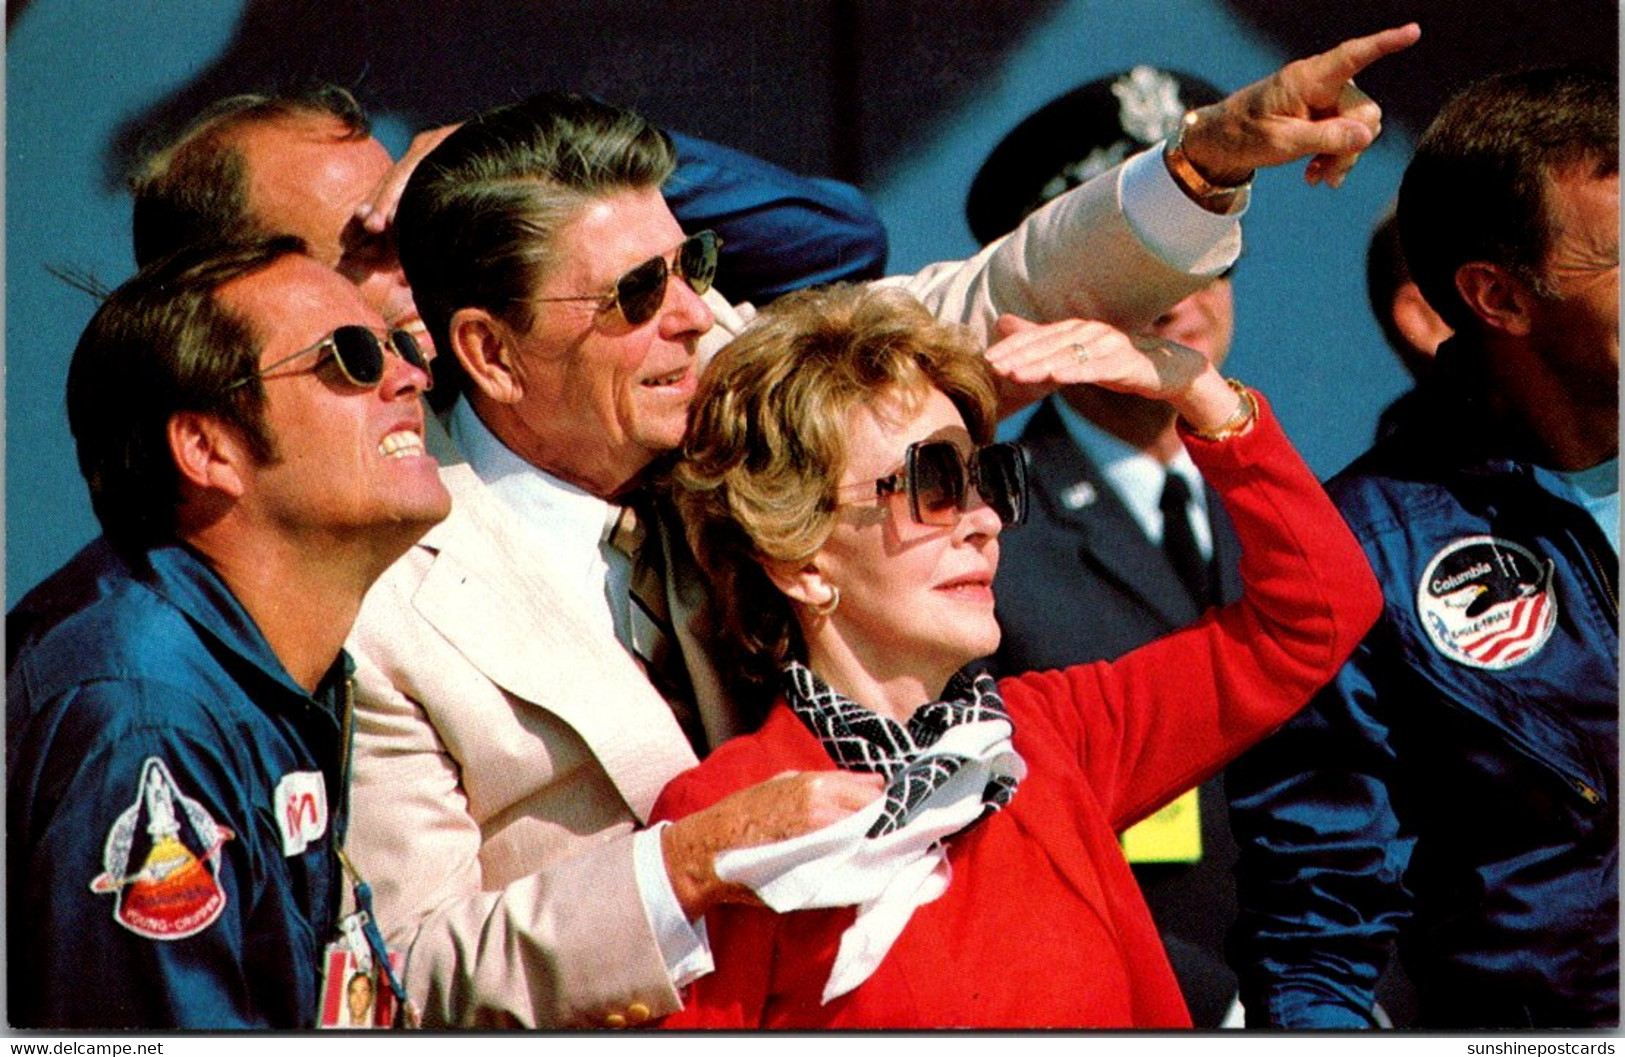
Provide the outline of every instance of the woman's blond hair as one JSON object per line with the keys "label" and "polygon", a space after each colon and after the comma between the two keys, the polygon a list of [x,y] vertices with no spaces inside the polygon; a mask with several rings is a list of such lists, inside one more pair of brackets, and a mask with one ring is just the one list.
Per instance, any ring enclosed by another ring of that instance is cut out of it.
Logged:
{"label": "woman's blond hair", "polygon": [[790,601],[769,581],[761,562],[806,562],[822,547],[834,525],[836,488],[845,473],[850,415],[855,408],[892,396],[915,402],[934,387],[955,404],[977,444],[992,439],[996,404],[992,382],[978,344],[965,328],[942,323],[914,298],[901,290],[843,284],[786,295],[763,312],[755,324],[718,354],[705,373],[691,411],[689,434],[673,476],[675,497],[697,559],[711,581],[722,632],[747,683],[765,682],[788,659],[805,657]]}

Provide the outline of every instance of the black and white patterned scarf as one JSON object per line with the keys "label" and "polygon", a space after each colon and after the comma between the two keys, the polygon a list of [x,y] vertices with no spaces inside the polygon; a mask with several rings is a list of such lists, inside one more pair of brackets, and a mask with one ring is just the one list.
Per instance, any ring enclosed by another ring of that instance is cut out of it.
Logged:
{"label": "black and white patterned scarf", "polygon": [[[921,753],[937,743],[948,730],[961,724],[992,720],[1009,721],[994,679],[985,672],[959,671],[944,688],[944,699],[921,706],[904,726],[839,694],[802,663],[791,660],[783,669],[784,691],[790,708],[819,740],[829,755],[842,769],[883,774],[888,781],[882,813],[867,833],[869,839],[885,836],[907,825],[918,808],[968,761],[965,756],[938,754],[921,757]],[[1018,785],[1013,775],[993,775],[983,792],[984,812],[964,829],[969,829],[1009,803]]]}
{"label": "black and white patterned scarf", "polygon": [[791,664],[784,672],[787,701],[840,767],[884,774],[888,782],[886,796],[827,826],[783,841],[722,852],[715,861],[718,877],[750,887],[767,906],[779,912],[851,906],[857,914],[843,934],[821,998],[828,1003],[860,986],[878,967],[916,910],[947,892],[952,875],[946,842],[1009,802],[1027,767],[1012,745],[1013,729],[991,678],[983,675],[952,680],[944,701],[923,705],[905,725],[887,719],[836,694],[803,665]]}

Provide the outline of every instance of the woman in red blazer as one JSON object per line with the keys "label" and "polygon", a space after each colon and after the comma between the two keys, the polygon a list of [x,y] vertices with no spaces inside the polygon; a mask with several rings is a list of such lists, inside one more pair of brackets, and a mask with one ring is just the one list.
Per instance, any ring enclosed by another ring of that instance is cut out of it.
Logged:
{"label": "woman in red blazer", "polygon": [[[674,489],[698,558],[715,583],[722,625],[769,710],[759,731],[729,742],[666,788],[655,814],[676,819],[786,770],[869,769],[888,780],[886,794],[851,818],[805,838],[721,857],[717,873],[750,888],[769,906],[727,905],[706,918],[717,970],[694,983],[667,1028],[1185,1027],[1190,1021],[1152,922],[1118,845],[1117,833],[1199,782],[1294,713],[1331,677],[1378,615],[1379,592],[1360,549],[1257,395],[1225,380],[1193,349],[1138,343],[1100,323],[1074,321],[1040,327],[1007,319],[987,357],[899,292],[839,287],[783,299],[713,361],[702,382]],[[995,401],[988,365],[1008,384],[1088,382],[1173,403],[1192,457],[1224,500],[1244,544],[1245,599],[1118,660],[994,681],[966,666],[998,645],[992,590],[1002,529],[1023,516],[1025,467],[1012,445],[990,445]]]}

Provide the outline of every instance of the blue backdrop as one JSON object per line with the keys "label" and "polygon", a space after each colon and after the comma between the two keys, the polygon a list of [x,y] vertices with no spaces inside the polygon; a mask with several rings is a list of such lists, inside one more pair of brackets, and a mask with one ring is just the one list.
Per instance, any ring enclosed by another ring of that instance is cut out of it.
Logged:
{"label": "blue backdrop", "polygon": [[[554,78],[644,109],[658,120],[813,171],[855,179],[871,194],[891,232],[894,271],[973,251],[962,204],[973,173],[991,146],[1028,112],[1083,80],[1141,61],[1182,68],[1233,88],[1267,73],[1287,58],[1258,25],[1257,4],[1172,0],[1034,2],[1027,6],[969,2],[810,0],[751,5],[667,3],[500,5],[479,3],[310,5],[299,0],[174,0],[109,4],[101,0],[36,0],[8,13],[6,184],[6,585],[9,604],[96,534],[62,409],[67,360],[94,301],[49,273],[69,269],[114,285],[132,272],[128,198],[114,180],[122,155],[145,127],[206,97],[251,87],[284,65],[349,83],[374,107],[381,140],[398,151],[415,128],[540,88],[512,52],[524,49]],[[1236,280],[1238,323],[1230,371],[1267,391],[1316,472],[1330,474],[1364,449],[1379,410],[1406,385],[1365,306],[1362,260],[1369,226],[1395,192],[1410,140],[1393,122],[1342,191],[1305,187],[1299,170],[1263,174],[1246,224],[1247,246]],[[1440,59],[1425,40],[1413,53],[1389,60],[1388,84]],[[1293,32],[1323,48],[1338,39],[1294,13]],[[726,26],[725,34],[688,27],[688,10]],[[324,71],[312,56],[349,65]]]}

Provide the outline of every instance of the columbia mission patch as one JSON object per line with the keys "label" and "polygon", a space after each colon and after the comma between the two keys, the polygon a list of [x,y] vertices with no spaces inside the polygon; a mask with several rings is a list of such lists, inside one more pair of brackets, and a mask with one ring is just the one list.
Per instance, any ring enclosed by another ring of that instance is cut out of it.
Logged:
{"label": "columbia mission patch", "polygon": [[1428,565],[1418,589],[1418,613],[1429,637],[1440,652],[1461,663],[1482,669],[1497,670],[1514,666],[1534,656],[1548,641],[1556,624],[1557,602],[1553,585],[1554,563],[1542,560],[1521,545],[1493,536],[1476,536],[1455,540],[1440,551]]}

